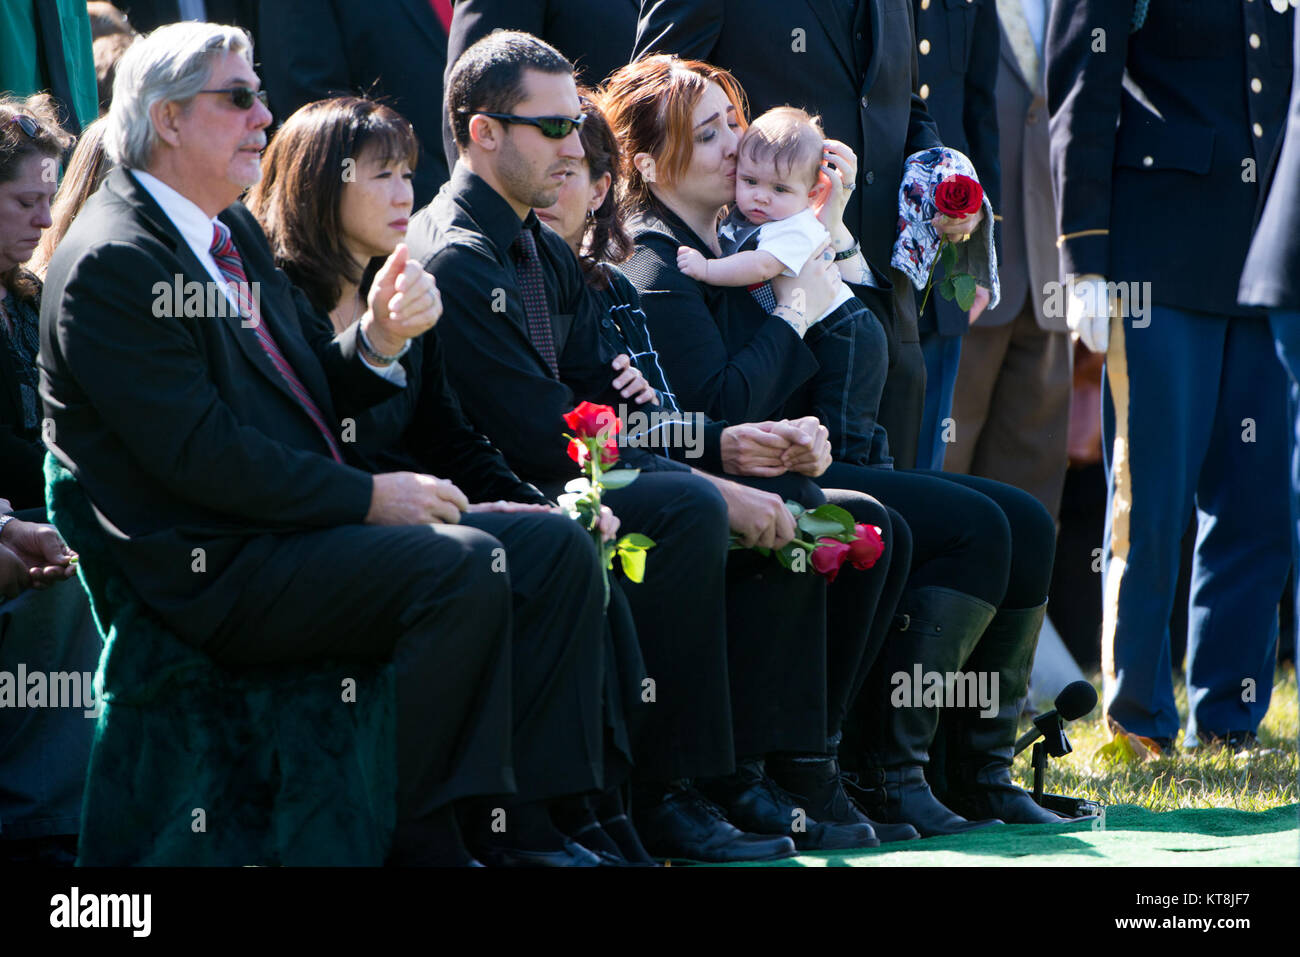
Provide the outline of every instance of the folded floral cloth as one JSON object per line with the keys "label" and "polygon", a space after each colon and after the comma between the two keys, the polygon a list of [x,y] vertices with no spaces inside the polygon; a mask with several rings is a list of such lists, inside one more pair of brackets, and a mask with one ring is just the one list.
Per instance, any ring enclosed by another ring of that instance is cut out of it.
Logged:
{"label": "folded floral cloth", "polygon": [[[943,147],[935,147],[912,154],[905,162],[899,193],[899,228],[890,263],[907,275],[918,290],[925,289],[940,247],[941,235],[930,221],[939,213],[934,203],[935,186],[953,175],[965,175],[979,182],[973,164],[962,152]],[[985,194],[982,200],[983,219],[968,241],[954,244],[956,258],[955,273],[967,273],[991,292],[989,308],[997,307],[1000,298],[996,252],[994,246],[994,219],[990,202]]]}

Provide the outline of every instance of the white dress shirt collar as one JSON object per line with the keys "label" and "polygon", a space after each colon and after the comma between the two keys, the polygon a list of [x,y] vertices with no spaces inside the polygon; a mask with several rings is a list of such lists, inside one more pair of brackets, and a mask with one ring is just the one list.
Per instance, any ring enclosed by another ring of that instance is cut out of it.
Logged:
{"label": "white dress shirt collar", "polygon": [[212,279],[224,287],[224,280],[211,253],[216,219],[208,216],[191,200],[155,176],[139,169],[129,169],[130,173],[158,204],[189,246]]}

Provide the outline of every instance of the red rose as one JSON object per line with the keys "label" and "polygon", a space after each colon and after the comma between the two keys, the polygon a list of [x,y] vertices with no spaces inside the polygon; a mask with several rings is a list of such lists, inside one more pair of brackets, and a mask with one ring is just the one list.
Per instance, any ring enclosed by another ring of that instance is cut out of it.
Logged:
{"label": "red rose", "polygon": [[601,450],[601,465],[602,469],[606,468],[618,462],[619,457],[619,448],[616,440],[611,437],[605,444]]}
{"label": "red rose", "polygon": [[570,458],[577,463],[580,468],[585,465],[589,456],[589,452],[585,442],[575,439],[571,439],[568,444],[567,453]]}
{"label": "red rose", "polygon": [[825,577],[828,582],[833,582],[836,576],[849,554],[850,546],[833,538],[823,537],[818,539],[817,547],[813,550],[811,559],[814,570]]}
{"label": "red rose", "polygon": [[[585,467],[590,456],[587,440],[577,439],[570,439],[567,449],[567,454],[581,468]],[[619,451],[617,440],[611,438],[600,448],[600,460],[602,469],[606,469],[617,462],[619,458]]]}
{"label": "red rose", "polygon": [[[620,431],[621,424],[614,409],[606,405],[595,404],[584,400],[574,409],[563,416],[565,422],[577,438],[598,438],[609,442],[609,437]],[[603,430],[609,430],[603,435]]]}
{"label": "red rose", "polygon": [[983,193],[981,185],[971,177],[955,174],[937,184],[934,191],[934,204],[938,211],[951,218],[962,219],[978,211],[982,207]]}
{"label": "red rose", "polygon": [[875,526],[863,524],[855,524],[856,540],[849,544],[848,560],[857,570],[867,570],[874,566],[883,553],[884,547],[880,528]]}

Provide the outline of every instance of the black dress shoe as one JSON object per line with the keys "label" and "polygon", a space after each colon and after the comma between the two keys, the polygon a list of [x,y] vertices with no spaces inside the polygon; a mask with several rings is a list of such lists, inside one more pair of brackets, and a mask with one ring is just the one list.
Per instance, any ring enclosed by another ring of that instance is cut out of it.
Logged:
{"label": "black dress shoe", "polygon": [[778,860],[794,856],[796,849],[790,838],[745,833],[731,824],[721,809],[693,788],[679,783],[667,786],[656,803],[638,801],[633,809],[637,830],[650,853],[660,859],[713,863],[728,863]]}
{"label": "black dress shoe", "polygon": [[1198,748],[1210,750],[1224,749],[1234,753],[1241,753],[1260,749],[1260,744],[1255,734],[1245,731],[1232,731],[1221,735],[1208,732],[1201,731],[1197,733]]}
{"label": "black dress shoe", "polygon": [[816,851],[858,849],[879,846],[880,841],[869,823],[857,822],[841,824],[825,823],[813,817],[809,806],[797,800],[768,777],[762,760],[748,760],[738,764],[736,773],[726,778],[714,779],[704,786],[705,793],[720,803],[729,818],[743,829],[757,833],[789,835],[799,850]]}
{"label": "black dress shoe", "polygon": [[531,850],[501,845],[486,844],[477,849],[482,862],[489,867],[587,867],[608,866],[602,858],[572,841],[566,840],[561,850]]}

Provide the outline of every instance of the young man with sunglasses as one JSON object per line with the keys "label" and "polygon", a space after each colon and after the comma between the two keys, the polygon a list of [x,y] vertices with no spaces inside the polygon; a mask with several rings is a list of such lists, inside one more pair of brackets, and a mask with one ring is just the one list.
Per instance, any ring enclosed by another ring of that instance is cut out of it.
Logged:
{"label": "young man with sunglasses", "polygon": [[[742,429],[711,422],[700,457],[668,451],[714,476],[695,475],[686,463],[629,444],[620,448],[620,465],[642,470],[634,484],[605,495],[625,530],[645,533],[655,540],[642,584],[619,583],[631,606],[646,666],[645,729],[633,744],[637,769],[633,792],[635,824],[651,853],[662,857],[715,862],[787,857],[794,850],[873,845],[877,840],[868,827],[807,821],[807,828],[792,834],[790,799],[759,769],[724,813],[693,788],[691,778],[732,778],[740,755],[815,749],[825,741],[825,659],[807,650],[825,641],[825,589],[814,576],[784,573],[771,562],[756,568],[747,552],[728,560],[729,529],[743,530],[754,514],[771,505],[759,544],[781,546],[794,532],[781,496],[717,478],[746,468],[731,451]],[[436,331],[447,360],[447,375],[474,424],[503,452],[515,472],[553,496],[578,472],[566,455],[563,414],[583,399],[620,406],[611,371],[601,360],[598,339],[604,308],[588,290],[579,265],[563,238],[541,224],[532,209],[554,205],[566,177],[583,159],[581,106],[570,62],[551,46],[526,33],[498,30],[467,49],[447,76],[447,108],[459,154],[451,179],[435,200],[412,219],[408,235],[412,253],[438,280],[448,311]],[[773,692],[757,707],[751,690],[763,683]]]}

